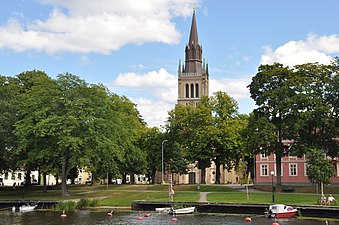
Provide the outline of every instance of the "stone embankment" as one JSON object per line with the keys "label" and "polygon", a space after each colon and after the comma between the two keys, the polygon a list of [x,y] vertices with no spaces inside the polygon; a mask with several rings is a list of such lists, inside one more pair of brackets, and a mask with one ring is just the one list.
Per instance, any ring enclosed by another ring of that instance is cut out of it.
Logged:
{"label": "stone embankment", "polygon": [[[265,212],[269,205],[263,204],[247,204],[225,203],[191,202],[160,202],[138,201],[133,201],[131,208],[132,210],[151,211],[155,211],[155,208],[168,207],[175,204],[177,205],[179,204],[185,206],[195,206],[197,211],[203,213],[217,213],[240,214],[247,214],[264,215]],[[339,219],[339,207],[317,206],[303,206],[291,205],[298,209],[300,216],[308,217],[327,218],[334,218]]]}

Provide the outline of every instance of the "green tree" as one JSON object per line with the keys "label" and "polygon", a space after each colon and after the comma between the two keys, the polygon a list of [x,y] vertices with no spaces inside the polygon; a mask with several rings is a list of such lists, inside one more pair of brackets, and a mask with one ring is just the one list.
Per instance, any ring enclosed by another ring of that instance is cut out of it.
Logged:
{"label": "green tree", "polygon": [[156,127],[151,127],[153,128],[146,128],[142,134],[141,133],[138,143],[139,141],[139,146],[142,151],[145,152],[146,156],[147,167],[146,170],[146,174],[148,178],[151,182],[153,184],[155,183],[155,179],[156,171],[161,171],[161,148],[161,144],[163,137],[163,136],[160,130]]}
{"label": "green tree", "polygon": [[246,128],[247,124],[247,117],[243,115],[238,115],[238,106],[237,102],[226,93],[220,91],[215,93],[213,97],[210,98],[211,108],[211,112],[213,116],[213,129],[210,129],[211,133],[207,135],[211,138],[210,143],[212,144],[211,146],[214,150],[214,161],[216,165],[216,176],[215,183],[220,185],[220,166],[223,165],[224,169],[230,170],[236,166],[239,161],[244,155],[244,148],[245,150],[243,139],[241,135],[242,130]]}
{"label": "green tree", "polygon": [[307,171],[308,179],[312,182],[318,184],[318,186],[322,184],[328,184],[335,173],[334,172],[334,168],[332,164],[326,159],[324,154],[323,154],[322,150],[315,149],[313,148],[314,149],[309,149],[309,150],[306,156],[307,158]]}
{"label": "green tree", "polygon": [[131,178],[131,182],[134,183],[134,174],[144,174],[146,171],[147,162],[146,164],[146,154],[140,149],[138,141],[143,132],[146,127],[146,123],[142,119],[139,112],[136,107],[136,105],[132,102],[125,96],[120,97],[117,95],[112,95],[112,101],[114,104],[113,108],[119,121],[116,121],[119,130],[118,137],[118,143],[124,151],[124,154],[122,158],[119,162],[119,170],[122,175],[123,173],[123,183],[127,182],[125,179],[127,174],[129,174]]}
{"label": "green tree", "polygon": [[[268,142],[263,144],[259,149],[263,153],[274,153],[276,156],[277,183],[281,185],[281,160],[285,153],[282,140],[290,138],[290,127],[291,123],[294,119],[290,109],[293,103],[291,99],[295,94],[291,87],[289,81],[293,74],[292,70],[278,63],[274,63],[273,65],[261,65],[258,69],[258,73],[252,78],[252,82],[249,86],[251,97],[256,103],[257,107],[254,111],[255,120],[261,121],[261,123],[257,123],[257,125],[263,125],[270,128],[269,130],[263,131],[264,127],[257,126],[257,133],[266,132],[273,132],[265,137]],[[263,142],[257,139],[256,139],[257,142]],[[271,138],[275,135],[275,138]]]}
{"label": "green tree", "polygon": [[[170,137],[177,137],[177,142],[181,145],[183,150],[185,151],[184,155],[186,156],[187,161],[196,164],[197,168],[201,170],[201,183],[206,183],[205,178],[205,174],[206,168],[210,166],[213,156],[213,151],[210,145],[207,134],[209,128],[212,128],[212,117],[211,112],[208,107],[202,104],[198,104],[197,108],[192,105],[185,106],[181,105],[177,105],[174,110],[169,113],[169,118],[166,127],[167,131]],[[204,97],[203,101],[208,101],[208,99]]]}
{"label": "green tree", "polygon": [[177,141],[181,144],[185,157],[189,162],[194,163],[201,171],[200,183],[205,183],[206,168],[211,166],[213,160],[216,164],[216,177],[215,182],[220,184],[220,166],[223,165],[225,169],[230,169],[243,157],[244,149],[244,143],[240,134],[247,124],[247,117],[238,115],[238,107],[236,101],[226,93],[222,92],[217,92],[214,97],[209,98],[203,97],[200,103],[196,106],[189,105],[187,106],[178,105],[170,114],[167,126],[167,130],[169,137],[175,137]]}
{"label": "green tree", "polygon": [[293,89],[296,94],[294,98],[293,97],[294,104],[291,109],[296,116],[297,120],[291,125],[296,132],[293,138],[295,140],[294,151],[299,155],[305,154],[309,148],[313,148],[322,149],[323,152],[327,154],[332,154],[332,156],[336,156],[336,151],[331,153],[330,149],[339,148],[332,139],[332,138],[338,135],[338,129],[336,125],[338,117],[335,107],[337,100],[334,102],[335,95],[338,95],[338,90],[334,90],[331,84],[338,75],[334,75],[339,71],[334,71],[332,65],[323,65],[316,63],[306,64],[295,66],[295,75],[292,80],[293,82]]}
{"label": "green tree", "polygon": [[44,138],[38,138],[37,126],[44,119],[50,115],[50,107],[53,107],[52,93],[55,93],[56,86],[52,79],[45,73],[37,70],[29,71],[21,73],[17,76],[20,93],[17,95],[20,100],[18,104],[18,120],[15,125],[15,132],[18,142],[17,148],[12,151],[14,157],[17,161],[16,168],[24,169],[26,172],[26,184],[28,187],[31,183],[30,170],[38,170],[42,172],[46,172],[48,163],[46,162],[53,160],[55,155],[51,155],[53,143],[48,137]]}
{"label": "green tree", "polygon": [[10,154],[16,147],[18,143],[17,142],[14,133],[13,133],[15,126],[14,126],[18,119],[17,115],[18,113],[19,91],[18,79],[10,77],[2,76],[0,74],[0,163],[0,171],[9,170],[14,163],[14,160],[11,160],[11,156]]}

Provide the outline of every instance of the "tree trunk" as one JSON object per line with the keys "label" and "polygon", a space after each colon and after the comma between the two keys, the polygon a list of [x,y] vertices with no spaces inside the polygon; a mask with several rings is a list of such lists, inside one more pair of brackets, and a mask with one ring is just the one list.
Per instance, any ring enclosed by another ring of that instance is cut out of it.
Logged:
{"label": "tree trunk", "polygon": [[38,173],[38,180],[37,181],[40,186],[41,184],[41,175],[40,168],[39,166]]}
{"label": "tree trunk", "polygon": [[201,168],[201,184],[206,184],[206,167],[202,167],[204,168]]}
{"label": "tree trunk", "polygon": [[62,196],[69,196],[67,184],[67,175],[69,159],[69,154],[68,150],[67,150],[64,156],[64,158],[62,168]]}
{"label": "tree trunk", "polygon": [[122,178],[122,184],[126,184],[127,183],[126,178],[126,173],[123,173]]}
{"label": "tree trunk", "polygon": [[47,191],[47,174],[45,173],[43,173],[43,192],[46,193]]}
{"label": "tree trunk", "polygon": [[157,169],[153,168],[151,174],[151,184],[155,184],[155,178],[156,170]]}
{"label": "tree trunk", "polygon": [[215,179],[215,184],[220,184],[220,179],[221,175],[220,170],[220,157],[218,157],[220,156],[216,157],[215,164],[216,164]]}
{"label": "tree trunk", "polygon": [[130,184],[135,184],[135,179],[134,174],[130,174]]}
{"label": "tree trunk", "polygon": [[31,185],[31,176],[30,178],[31,170],[28,168],[27,168],[25,176],[25,185],[26,187],[30,187]]}
{"label": "tree trunk", "polygon": [[283,184],[281,182],[281,159],[282,161],[284,147],[282,141],[282,131],[281,126],[279,126],[278,133],[278,142],[276,148],[276,171],[277,185],[281,186],[279,185]]}

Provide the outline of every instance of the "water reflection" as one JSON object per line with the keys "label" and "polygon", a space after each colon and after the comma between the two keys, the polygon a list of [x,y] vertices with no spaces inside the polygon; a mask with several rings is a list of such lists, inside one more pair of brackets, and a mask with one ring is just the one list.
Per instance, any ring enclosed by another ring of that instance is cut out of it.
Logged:
{"label": "water reflection", "polygon": [[[245,217],[242,216],[218,215],[205,214],[185,215],[176,216],[177,220],[176,222],[172,222],[173,215],[151,213],[150,217],[144,217],[144,213],[136,212],[114,212],[112,217],[105,216],[107,212],[80,211],[76,212],[68,212],[66,218],[60,218],[61,212],[54,212],[38,211],[23,213],[7,211],[0,211],[0,225],[35,225],[39,224],[50,225],[92,225],[133,224],[141,225],[150,224],[162,225],[169,224],[182,225],[180,224],[209,225],[242,225],[246,224],[253,225],[272,225],[275,220],[262,217],[253,217],[252,222],[248,223],[245,222]],[[281,219],[276,221],[281,225],[325,225],[325,222],[321,221],[313,220],[289,219]],[[339,225],[339,222],[329,220],[328,225]],[[138,220],[139,216],[143,220]]]}

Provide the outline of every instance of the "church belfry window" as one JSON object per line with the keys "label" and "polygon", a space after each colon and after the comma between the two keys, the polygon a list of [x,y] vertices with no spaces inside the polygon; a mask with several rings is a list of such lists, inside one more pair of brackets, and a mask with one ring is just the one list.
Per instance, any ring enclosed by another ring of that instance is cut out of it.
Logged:
{"label": "church belfry window", "polygon": [[191,84],[191,98],[194,98],[194,84]]}
{"label": "church belfry window", "polygon": [[187,83],[185,86],[186,98],[189,98],[189,86]]}
{"label": "church belfry window", "polygon": [[196,84],[196,90],[195,88],[196,93],[196,97],[199,98],[199,84]]}

